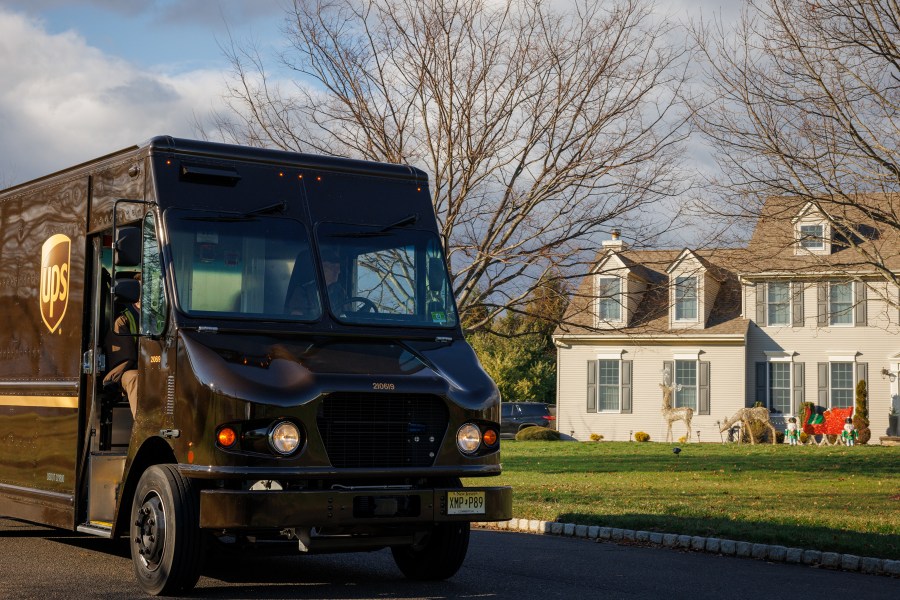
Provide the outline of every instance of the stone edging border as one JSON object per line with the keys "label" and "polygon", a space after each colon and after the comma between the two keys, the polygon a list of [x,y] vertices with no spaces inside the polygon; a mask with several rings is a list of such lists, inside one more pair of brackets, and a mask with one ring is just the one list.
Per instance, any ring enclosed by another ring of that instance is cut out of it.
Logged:
{"label": "stone edging border", "polygon": [[707,537],[643,531],[568,523],[513,518],[509,521],[472,523],[472,525],[481,528],[583,538],[598,541],[621,541],[642,543],[665,547],[792,564],[798,564],[879,575],[900,577],[900,560],[893,560],[796,548]]}

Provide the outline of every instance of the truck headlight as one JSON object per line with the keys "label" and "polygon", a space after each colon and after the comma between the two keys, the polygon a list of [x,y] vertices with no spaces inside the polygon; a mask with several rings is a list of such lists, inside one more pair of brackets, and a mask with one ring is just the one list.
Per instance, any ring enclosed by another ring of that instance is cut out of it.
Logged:
{"label": "truck headlight", "polygon": [[479,427],[471,423],[466,423],[459,428],[457,434],[457,445],[460,451],[465,454],[472,454],[477,451],[481,443],[481,432]]}
{"label": "truck headlight", "polygon": [[292,454],[300,447],[301,439],[300,429],[293,423],[289,421],[281,421],[271,428],[268,435],[268,439],[270,447],[274,452],[280,455],[285,456]]}

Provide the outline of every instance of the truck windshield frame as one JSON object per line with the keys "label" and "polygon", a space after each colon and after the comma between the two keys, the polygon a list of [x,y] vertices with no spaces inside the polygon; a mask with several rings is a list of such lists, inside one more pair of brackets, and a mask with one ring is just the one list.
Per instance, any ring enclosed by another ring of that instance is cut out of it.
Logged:
{"label": "truck windshield frame", "polygon": [[439,238],[433,232],[401,226],[385,227],[326,222],[318,225],[315,230],[327,292],[325,296],[331,315],[341,323],[352,325],[451,329],[457,327],[457,312]]}
{"label": "truck windshield frame", "polygon": [[310,237],[304,224],[299,220],[284,216],[253,215],[175,208],[169,208],[164,213],[177,310],[189,317],[260,321],[283,321],[312,322],[320,320],[323,312]]}

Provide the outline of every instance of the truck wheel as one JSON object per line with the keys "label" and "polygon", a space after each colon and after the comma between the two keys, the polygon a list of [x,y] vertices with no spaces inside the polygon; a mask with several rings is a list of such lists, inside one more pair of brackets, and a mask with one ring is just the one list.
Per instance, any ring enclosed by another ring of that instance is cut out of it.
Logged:
{"label": "truck wheel", "polygon": [[398,567],[407,578],[415,580],[442,580],[453,576],[461,567],[467,552],[470,534],[470,524],[467,522],[435,524],[424,544],[420,546],[408,546],[392,547],[392,554]]}
{"label": "truck wheel", "polygon": [[192,590],[199,578],[200,565],[201,533],[199,526],[199,501],[198,494],[191,480],[182,476],[174,465],[165,464],[150,466],[142,475],[138,483],[132,505],[129,535],[132,560],[138,583],[145,592],[152,595],[165,595]]}

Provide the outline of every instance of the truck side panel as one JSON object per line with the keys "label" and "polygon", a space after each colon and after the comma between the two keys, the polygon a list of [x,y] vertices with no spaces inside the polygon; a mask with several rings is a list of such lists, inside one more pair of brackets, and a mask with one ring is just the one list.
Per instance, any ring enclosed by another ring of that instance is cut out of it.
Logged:
{"label": "truck side panel", "polygon": [[48,182],[0,197],[0,317],[5,325],[0,328],[0,514],[71,528],[74,520],[74,499],[78,458],[79,404],[84,315],[85,235],[89,182],[87,175]]}

